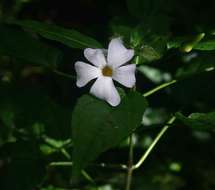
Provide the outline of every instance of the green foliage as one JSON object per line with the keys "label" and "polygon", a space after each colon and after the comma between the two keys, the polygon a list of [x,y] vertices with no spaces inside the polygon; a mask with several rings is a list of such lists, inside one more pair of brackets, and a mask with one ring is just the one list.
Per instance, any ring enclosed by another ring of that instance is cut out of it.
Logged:
{"label": "green foliage", "polygon": [[147,106],[145,98],[138,93],[131,92],[127,96],[123,98],[122,103],[116,108],[112,108],[107,104],[92,97],[88,96],[84,96],[80,98],[73,115],[72,127],[74,144],[74,150],[73,155],[74,167],[73,169],[76,174],[80,169],[86,167],[89,161],[94,160],[100,153],[105,151],[110,148],[115,146],[119,143],[135,130],[141,123],[143,114]]}
{"label": "green foliage", "polygon": [[49,24],[47,24],[35,21],[25,20],[27,21],[18,21],[14,22],[14,23],[39,34],[45,38],[52,40],[54,40],[62,43],[72,48],[82,49],[85,48],[89,47],[96,48],[100,48],[102,47],[101,44],[94,39],[85,35],[82,34],[75,30],[69,29],[65,29],[61,27]]}

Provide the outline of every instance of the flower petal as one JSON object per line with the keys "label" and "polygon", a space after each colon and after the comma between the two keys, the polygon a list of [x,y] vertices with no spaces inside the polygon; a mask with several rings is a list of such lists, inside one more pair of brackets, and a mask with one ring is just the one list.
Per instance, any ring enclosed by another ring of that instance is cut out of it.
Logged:
{"label": "flower petal", "polygon": [[129,88],[133,87],[135,85],[136,81],[135,74],[136,66],[135,64],[131,64],[129,65],[123,66],[115,69],[113,75],[113,79],[125,86]]}
{"label": "flower petal", "polygon": [[93,79],[94,79],[100,76],[101,74],[101,70],[98,68],[88,64],[79,61],[75,63],[75,68],[77,75],[77,80],[76,84],[78,87],[82,87],[86,85],[87,83]]}
{"label": "flower petal", "polygon": [[130,49],[126,49],[123,44],[122,40],[119,38],[114,38],[116,39],[112,39],[110,43],[109,43],[107,59],[108,63],[108,65],[113,66],[111,67],[116,68],[122,65],[131,60],[134,55],[134,50]]}
{"label": "flower petal", "polygon": [[96,66],[100,68],[105,66],[106,64],[106,60],[103,52],[102,49],[98,49],[86,48],[84,51],[84,55],[88,60],[89,61]]}
{"label": "flower petal", "polygon": [[100,76],[95,82],[91,88],[90,91],[91,95],[92,94],[98,98],[99,98],[106,101],[111,105],[113,106],[117,106],[120,102],[120,98],[119,94],[114,85],[112,78],[108,77]]}

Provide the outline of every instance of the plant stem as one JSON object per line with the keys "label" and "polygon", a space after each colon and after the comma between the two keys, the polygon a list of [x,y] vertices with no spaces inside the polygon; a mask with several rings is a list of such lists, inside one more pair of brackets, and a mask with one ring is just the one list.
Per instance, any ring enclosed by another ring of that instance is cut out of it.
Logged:
{"label": "plant stem", "polygon": [[143,94],[144,97],[147,97],[153,94],[158,91],[163,89],[177,82],[176,80],[172,80],[172,81],[165,83],[164,83],[149,91]]}
{"label": "plant stem", "polygon": [[133,135],[131,134],[129,138],[129,156],[128,160],[127,173],[126,186],[125,190],[130,190],[131,186],[132,179],[133,169],[133,137],[132,139]]}
{"label": "plant stem", "polygon": [[161,130],[156,137],[147,150],[140,159],[133,167],[133,171],[135,169],[138,169],[143,163],[151,152],[155,146],[161,138],[165,133],[170,126],[175,120],[176,119],[174,115],[173,117],[171,117],[169,121],[167,123]]}

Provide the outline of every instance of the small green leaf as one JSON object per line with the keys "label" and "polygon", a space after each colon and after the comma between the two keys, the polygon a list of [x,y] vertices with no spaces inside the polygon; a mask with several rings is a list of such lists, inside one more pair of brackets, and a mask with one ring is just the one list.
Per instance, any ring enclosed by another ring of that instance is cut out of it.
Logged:
{"label": "small green leaf", "polygon": [[62,56],[61,51],[58,50],[52,47],[46,45],[33,38],[32,36],[25,32],[5,25],[0,25],[0,54],[3,55],[11,56],[13,58],[17,58],[22,59],[28,62],[33,63],[49,66],[50,65],[55,65],[58,63]]}
{"label": "small green leaf", "polygon": [[192,127],[194,129],[208,130],[212,130],[215,131],[215,112],[211,112],[209,113],[193,113],[187,117],[180,113],[176,113],[176,117],[186,125]]}
{"label": "small green leaf", "polygon": [[81,49],[89,47],[94,48],[101,48],[102,46],[101,44],[94,39],[85,35],[82,34],[75,30],[69,29],[65,29],[61,27],[54,25],[38,22],[36,21],[26,20],[24,21],[18,21],[14,22],[14,23],[23,27],[23,28],[30,29],[30,30],[39,34],[45,38],[52,40],[54,40],[62,43],[72,48],[76,48]]}
{"label": "small green leaf", "polygon": [[179,48],[183,51],[186,52],[190,52],[192,49],[197,50],[206,51],[210,51],[215,50],[215,41],[214,36],[212,39],[211,36],[206,36],[206,38],[204,33],[200,33],[200,34],[194,36],[186,37],[177,37],[174,39],[170,40],[167,44],[167,48],[170,49],[175,48]]}
{"label": "small green leaf", "polygon": [[142,120],[143,114],[147,106],[147,103],[144,97],[140,94],[136,92],[132,92],[123,98],[121,103],[118,107],[114,108],[110,106],[106,103],[88,95],[85,95],[79,99],[73,114],[72,123],[72,128],[74,145],[73,160],[74,164],[73,171],[75,175],[79,173],[81,169],[87,166],[87,164],[97,158],[98,155],[112,147],[118,145],[121,141],[127,137],[141,124]]}

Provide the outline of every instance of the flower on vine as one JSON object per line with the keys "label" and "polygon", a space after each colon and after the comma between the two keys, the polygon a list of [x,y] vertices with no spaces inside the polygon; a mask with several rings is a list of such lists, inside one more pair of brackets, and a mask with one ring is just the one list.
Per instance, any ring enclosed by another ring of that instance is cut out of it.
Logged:
{"label": "flower on vine", "polygon": [[94,49],[88,48],[84,50],[84,55],[86,58],[92,65],[79,61],[75,63],[75,68],[77,75],[77,81],[76,83],[78,87],[82,87],[86,85],[90,80],[96,79],[90,90],[90,93],[98,98],[106,101],[113,106],[117,106],[120,102],[120,97],[118,92],[114,85],[113,80],[114,80],[127,87],[132,88],[135,84],[136,81],[135,76],[136,64],[125,64],[133,58],[134,54],[134,50],[125,48],[120,38],[113,38],[110,43],[109,43],[108,50]]}

